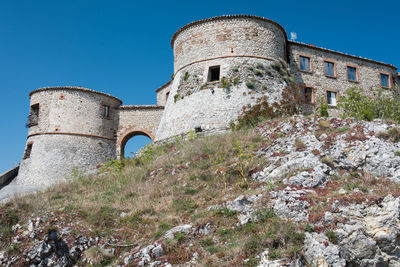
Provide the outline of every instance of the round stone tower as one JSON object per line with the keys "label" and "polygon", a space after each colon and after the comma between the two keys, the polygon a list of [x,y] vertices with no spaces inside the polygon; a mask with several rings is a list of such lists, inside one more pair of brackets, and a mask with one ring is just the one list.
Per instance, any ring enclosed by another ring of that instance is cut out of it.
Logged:
{"label": "round stone tower", "polygon": [[255,104],[258,98],[266,96],[273,102],[279,101],[280,93],[285,84],[283,77],[276,77],[273,72],[286,64],[286,56],[287,38],[285,30],[277,23],[265,18],[247,15],[236,15],[232,16],[223,16],[197,21],[184,26],[175,33],[171,42],[174,54],[174,77],[164,113],[156,135],[156,141],[192,130],[197,127],[204,129],[216,129],[227,128],[232,120],[236,119],[244,106]]}
{"label": "round stone tower", "polygon": [[50,87],[38,89],[30,93],[30,112],[27,127],[29,128],[27,142],[23,159],[20,164],[19,174],[15,181],[15,185],[42,186],[48,186],[68,179],[74,170],[88,172],[95,170],[97,165],[116,157],[116,135],[118,124],[118,108],[122,103],[122,101],[110,95],[79,87]]}

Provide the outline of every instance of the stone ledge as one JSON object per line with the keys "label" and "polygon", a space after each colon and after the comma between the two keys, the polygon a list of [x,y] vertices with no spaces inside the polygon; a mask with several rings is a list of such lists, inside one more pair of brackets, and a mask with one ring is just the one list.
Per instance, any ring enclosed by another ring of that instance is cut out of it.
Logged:
{"label": "stone ledge", "polygon": [[164,106],[156,105],[124,105],[119,107],[119,110],[139,110],[150,109],[154,109],[159,110],[164,109]]}
{"label": "stone ledge", "polygon": [[114,99],[118,101],[122,104],[122,100],[121,100],[118,98],[106,93],[100,92],[90,89],[82,87],[66,86],[57,86],[55,87],[43,87],[30,92],[29,94],[29,98],[30,97],[34,94],[39,92],[51,90],[62,90],[81,91],[86,92],[93,93],[109,97]]}
{"label": "stone ledge", "polygon": [[271,23],[275,25],[283,31],[286,41],[287,39],[287,34],[285,29],[278,23],[272,20],[263,17],[252,15],[221,15],[223,16],[218,16],[206,19],[204,19],[192,22],[182,27],[177,31],[176,31],[171,40],[171,45],[173,49],[174,45],[174,42],[177,36],[183,31],[194,26],[205,23],[215,21],[221,20],[238,19],[249,19],[260,20],[266,22]]}

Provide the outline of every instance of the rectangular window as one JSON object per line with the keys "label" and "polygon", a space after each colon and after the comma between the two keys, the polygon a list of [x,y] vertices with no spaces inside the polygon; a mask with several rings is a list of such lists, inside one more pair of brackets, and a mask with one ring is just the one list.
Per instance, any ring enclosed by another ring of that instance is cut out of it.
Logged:
{"label": "rectangular window", "polygon": [[324,62],[325,70],[325,75],[327,76],[334,77],[336,76],[335,71],[335,63],[326,61]]}
{"label": "rectangular window", "polygon": [[103,118],[110,118],[110,106],[107,105],[103,105],[103,109],[102,114]]}
{"label": "rectangular window", "polygon": [[349,66],[347,66],[347,71],[348,81],[358,82],[357,81],[357,68]]}
{"label": "rectangular window", "polygon": [[386,74],[381,73],[380,75],[381,85],[382,88],[390,88],[389,80],[389,76],[390,75]]}
{"label": "rectangular window", "polygon": [[209,82],[218,81],[220,80],[220,66],[213,66],[209,68],[208,79]]}
{"label": "rectangular window", "polygon": [[311,72],[310,59],[310,57],[301,56],[299,57],[300,63],[300,70],[304,71]]}
{"label": "rectangular window", "polygon": [[337,104],[337,93],[332,91],[327,91],[327,104],[330,106],[336,106]]}
{"label": "rectangular window", "polygon": [[304,102],[307,104],[312,104],[313,102],[313,92],[312,88],[307,87],[306,89],[305,87],[303,92],[304,98]]}
{"label": "rectangular window", "polygon": [[26,125],[28,127],[29,127],[33,126],[38,125],[39,117],[39,103],[35,104],[30,107],[30,112],[28,117],[28,121]]}
{"label": "rectangular window", "polygon": [[167,92],[166,95],[166,101],[168,99],[170,92]]}
{"label": "rectangular window", "polygon": [[33,144],[32,143],[28,143],[26,148],[23,159],[31,158],[30,157],[31,153]]}

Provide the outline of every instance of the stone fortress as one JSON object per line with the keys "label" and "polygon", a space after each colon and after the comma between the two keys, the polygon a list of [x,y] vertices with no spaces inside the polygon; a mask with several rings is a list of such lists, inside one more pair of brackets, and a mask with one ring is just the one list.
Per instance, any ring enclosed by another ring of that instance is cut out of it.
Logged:
{"label": "stone fortress", "polygon": [[367,93],[379,88],[387,90],[396,90],[399,83],[399,75],[395,66],[384,63],[289,40],[284,28],[274,21],[260,17],[248,15],[233,15],[216,17],[193,22],[181,28],[173,35],[171,43],[174,55],[174,72],[172,80],[157,89],[157,105],[141,106],[122,105],[122,101],[110,95],[79,87],[58,87],[40,88],[30,93],[30,112],[28,124],[28,135],[25,152],[19,168],[18,176],[10,183],[16,186],[34,186],[43,187],[65,180],[73,170],[94,170],[101,164],[108,160],[123,157],[125,145],[129,139],[136,135],[146,135],[154,141],[159,141],[194,130],[199,131],[216,131],[228,128],[230,123],[238,117],[244,106],[254,105],[259,97],[267,96],[270,102],[279,102],[282,96],[281,92],[288,85],[288,79],[301,85],[305,101],[313,107],[318,97],[323,97],[333,110],[337,104],[337,97],[351,87],[358,86],[364,89]]}

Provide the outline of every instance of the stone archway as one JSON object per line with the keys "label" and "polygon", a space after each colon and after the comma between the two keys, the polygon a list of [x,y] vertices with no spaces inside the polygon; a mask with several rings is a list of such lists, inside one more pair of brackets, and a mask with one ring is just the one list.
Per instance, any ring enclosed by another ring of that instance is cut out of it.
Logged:
{"label": "stone archway", "polygon": [[153,142],[154,140],[154,136],[149,132],[145,130],[139,129],[135,129],[128,131],[122,136],[117,145],[118,147],[118,155],[120,159],[124,158],[125,151],[125,147],[128,141],[132,138],[138,135],[142,135],[146,136],[152,140]]}

